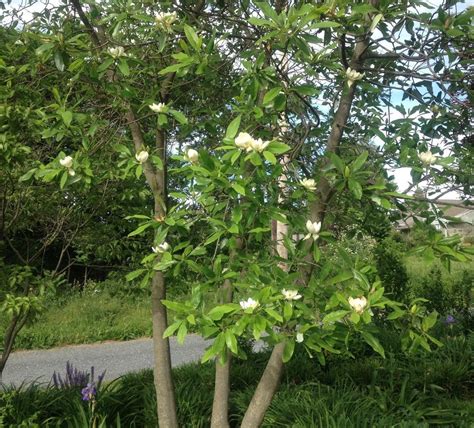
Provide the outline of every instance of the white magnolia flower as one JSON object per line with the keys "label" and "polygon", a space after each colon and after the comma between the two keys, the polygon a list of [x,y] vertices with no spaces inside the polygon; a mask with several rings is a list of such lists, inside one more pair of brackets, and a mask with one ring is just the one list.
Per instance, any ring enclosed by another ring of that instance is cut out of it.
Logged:
{"label": "white magnolia flower", "polygon": [[161,12],[156,15],[155,20],[156,24],[160,27],[168,31],[171,29],[172,24],[176,21],[177,17],[176,13],[175,12],[169,13]]}
{"label": "white magnolia flower", "polygon": [[317,190],[316,189],[316,183],[314,179],[304,179],[299,182],[299,183],[308,190],[311,191]]}
{"label": "white magnolia flower", "polygon": [[119,47],[113,47],[108,49],[108,53],[114,58],[118,58],[125,55],[125,49],[121,46],[117,46]]}
{"label": "white magnolia flower", "polygon": [[296,342],[298,343],[302,343],[304,341],[304,337],[303,333],[297,333],[296,336]]}
{"label": "white magnolia flower", "polygon": [[250,145],[253,140],[253,139],[248,133],[244,132],[240,132],[236,138],[235,139],[235,145],[241,149],[248,150],[250,148],[251,151],[251,145]]}
{"label": "white magnolia flower", "polygon": [[199,153],[194,149],[188,149],[186,152],[186,154],[184,156],[185,159],[192,163],[196,163],[197,162],[199,157]]}
{"label": "white magnolia flower", "polygon": [[68,169],[72,167],[73,163],[73,159],[71,156],[67,156],[64,158],[59,160],[60,165]]}
{"label": "white magnolia flower", "polygon": [[422,163],[426,165],[430,165],[436,162],[437,158],[438,157],[431,153],[433,152],[429,151],[419,153],[418,156]]}
{"label": "white magnolia flower", "polygon": [[150,105],[149,106],[149,107],[153,112],[158,113],[162,113],[166,112],[167,109],[166,104],[162,103],[154,103]]}
{"label": "white magnolia flower", "polygon": [[367,299],[363,296],[361,297],[355,298],[349,297],[348,300],[349,304],[353,309],[355,312],[359,313],[359,314],[363,312],[368,303]]}
{"label": "white magnolia flower", "polygon": [[311,236],[316,241],[319,237],[319,233],[321,229],[321,222],[313,222],[309,219],[306,224],[306,226],[308,233],[305,237],[304,240],[308,240]]}
{"label": "white magnolia flower", "polygon": [[[256,140],[254,138],[250,143],[250,149],[260,153],[264,151],[266,147],[270,144],[270,141],[263,142],[260,138]],[[249,151],[248,148],[247,151]]]}
{"label": "white magnolia flower", "polygon": [[259,302],[251,298],[249,298],[246,300],[240,301],[240,305],[243,310],[249,309],[253,309],[252,310],[258,307],[259,306]]}
{"label": "white magnolia flower", "polygon": [[349,66],[346,71],[346,75],[348,86],[351,87],[354,82],[358,80],[361,80],[364,76],[364,74],[352,69]]}
{"label": "white magnolia flower", "polygon": [[149,153],[146,151],[141,151],[135,155],[136,160],[141,164],[142,164],[147,161],[148,157],[149,157]]}
{"label": "white magnolia flower", "polygon": [[68,169],[68,174],[73,177],[75,176],[76,172],[72,169]]}
{"label": "white magnolia flower", "polygon": [[157,254],[163,253],[167,251],[171,248],[169,244],[167,242],[163,242],[163,243],[158,245],[154,247],[152,247],[152,251]]}
{"label": "white magnolia flower", "polygon": [[282,292],[283,295],[286,300],[297,300],[301,298],[303,296],[299,294],[297,290],[289,290],[283,289]]}

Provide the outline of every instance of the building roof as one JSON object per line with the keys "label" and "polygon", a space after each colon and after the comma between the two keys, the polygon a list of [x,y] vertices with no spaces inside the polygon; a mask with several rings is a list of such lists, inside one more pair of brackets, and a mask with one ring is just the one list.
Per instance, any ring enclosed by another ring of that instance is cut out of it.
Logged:
{"label": "building roof", "polygon": [[[459,219],[461,223],[468,223],[472,224],[472,221],[467,219],[462,219],[469,214],[474,214],[474,205],[460,206],[464,202],[459,200],[443,199],[444,200],[439,199],[435,204],[437,208],[443,211],[444,217],[453,217]],[[397,221],[396,227],[398,230],[402,230],[411,229],[414,225],[415,222],[413,217],[415,213],[411,213],[410,217]],[[473,204],[474,201],[468,201],[468,203]],[[421,218],[417,216],[417,218]]]}

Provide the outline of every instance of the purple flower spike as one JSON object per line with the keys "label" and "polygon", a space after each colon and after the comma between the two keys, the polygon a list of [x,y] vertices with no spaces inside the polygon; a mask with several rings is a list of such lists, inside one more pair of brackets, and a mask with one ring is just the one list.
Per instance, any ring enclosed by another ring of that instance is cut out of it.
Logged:
{"label": "purple flower spike", "polygon": [[445,320],[445,323],[449,325],[453,324],[457,321],[456,320],[452,315],[448,315]]}
{"label": "purple flower spike", "polygon": [[94,383],[88,383],[86,387],[81,390],[82,397],[83,401],[90,401],[95,398],[96,392],[96,388]]}

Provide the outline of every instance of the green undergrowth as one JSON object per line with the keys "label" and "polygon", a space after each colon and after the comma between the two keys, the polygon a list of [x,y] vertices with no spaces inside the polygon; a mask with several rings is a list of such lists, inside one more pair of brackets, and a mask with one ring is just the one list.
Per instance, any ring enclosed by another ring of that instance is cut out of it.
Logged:
{"label": "green undergrowth", "polygon": [[[356,358],[328,355],[326,367],[320,366],[316,360],[310,359],[300,347],[293,358],[286,366],[280,388],[265,418],[263,427],[335,427],[429,427],[433,426],[470,427],[474,419],[474,368],[472,363],[473,335],[468,338],[462,336],[447,339],[444,347],[429,353],[406,356],[389,352],[386,359],[367,354],[363,349]],[[27,426],[32,427],[80,427],[90,418],[87,403],[82,402],[79,389],[59,390],[55,388],[34,385],[13,389],[6,389],[0,397],[0,413],[5,427]],[[146,371],[128,374],[102,387],[98,394],[97,409],[98,420],[108,427],[156,427],[156,406],[152,371]],[[212,405],[214,373],[211,363],[203,365],[193,364],[174,369],[180,427],[208,427]],[[239,425],[268,357],[267,353],[253,354],[250,361],[244,362],[235,360],[232,367],[230,414],[231,426],[235,427]]]}

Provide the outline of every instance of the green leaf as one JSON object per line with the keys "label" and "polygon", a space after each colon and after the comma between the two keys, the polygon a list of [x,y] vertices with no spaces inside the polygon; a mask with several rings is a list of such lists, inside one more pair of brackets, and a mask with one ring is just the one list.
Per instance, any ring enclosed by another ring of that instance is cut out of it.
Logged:
{"label": "green leaf", "polygon": [[239,232],[239,228],[237,224],[233,223],[228,229],[228,232],[234,234],[238,234]]}
{"label": "green leaf", "polygon": [[391,313],[387,316],[387,320],[392,320],[397,319],[405,315],[405,311],[399,310],[395,310],[395,311]]}
{"label": "green leaf", "polygon": [[179,111],[172,109],[170,109],[169,112],[180,124],[184,125],[188,123],[188,121],[184,114]]}
{"label": "green leaf", "polygon": [[332,163],[343,176],[345,169],[345,165],[343,161],[337,154],[333,153],[329,153],[328,156]]}
{"label": "green leaf", "polygon": [[275,310],[271,308],[266,308],[265,311],[266,312],[277,321],[279,322],[283,322],[283,317]]}
{"label": "green leaf", "polygon": [[213,357],[217,354],[216,353],[213,347],[214,346],[211,346],[205,351],[201,359],[201,363],[203,364],[208,361]]}
{"label": "green leaf", "polygon": [[60,188],[63,189],[67,181],[68,176],[68,172],[66,171],[64,171],[61,176],[60,183]]}
{"label": "green leaf", "polygon": [[141,163],[140,165],[138,165],[135,171],[135,175],[137,179],[141,176],[143,172],[143,167]]}
{"label": "green leaf", "polygon": [[350,271],[345,271],[340,273],[328,281],[327,280],[327,285],[333,285],[342,282],[346,281],[353,278],[353,273]]}
{"label": "green leaf", "polygon": [[262,103],[264,106],[268,105],[278,96],[282,89],[280,88],[282,87],[275,87],[268,91],[265,95]]}
{"label": "green leaf", "polygon": [[183,322],[180,320],[175,322],[174,323],[167,327],[163,334],[163,338],[171,337],[180,326]]}
{"label": "green leaf", "polygon": [[33,168],[19,178],[20,183],[21,182],[30,180],[37,170],[37,168]]}
{"label": "green leaf", "polygon": [[267,322],[265,318],[261,316],[258,315],[253,318],[253,335],[255,339],[255,340],[259,340],[266,328],[267,324]]}
{"label": "green leaf", "polygon": [[67,110],[68,111],[62,111],[60,114],[62,118],[63,121],[67,127],[69,127],[71,123],[73,118],[73,114],[72,112]]}
{"label": "green leaf", "polygon": [[277,162],[277,160],[273,153],[272,153],[269,151],[264,151],[263,154],[264,158],[272,164],[275,165]]}
{"label": "green leaf", "polygon": [[237,183],[232,183],[232,188],[238,193],[245,196],[245,188],[239,184]]}
{"label": "green leaf", "polygon": [[299,94],[309,96],[316,95],[319,91],[315,86],[307,84],[303,84],[295,87],[292,89],[295,91]]}
{"label": "green leaf", "polygon": [[293,314],[293,307],[291,303],[289,302],[285,302],[284,307],[283,313],[284,319],[285,321],[289,321],[291,318]]}
{"label": "green leaf", "polygon": [[282,361],[285,363],[289,361],[291,359],[294,352],[295,346],[295,341],[292,339],[288,339],[285,343],[285,348],[284,346]]}
{"label": "green leaf", "polygon": [[98,71],[101,72],[102,72],[108,68],[108,67],[114,63],[114,59],[110,57],[107,57],[102,64],[98,67]]}
{"label": "green leaf", "polygon": [[157,73],[160,75],[168,74],[169,73],[173,73],[181,69],[182,68],[189,66],[191,63],[192,62],[187,62],[183,63],[182,62],[174,64],[173,64],[159,71],[161,72]]}
{"label": "green leaf", "polygon": [[184,31],[187,39],[191,45],[196,51],[200,50],[201,45],[202,43],[200,39],[193,28],[186,24],[184,24]]}
{"label": "green leaf", "polygon": [[317,22],[311,25],[309,28],[313,29],[324,28],[332,28],[341,26],[342,25],[334,21],[319,21],[321,22]]}
{"label": "green leaf", "polygon": [[271,20],[276,22],[278,20],[278,16],[275,10],[274,9],[268,2],[264,1],[260,1],[258,2],[254,2],[262,11],[264,14],[266,18],[271,19]]}
{"label": "green leaf", "polygon": [[54,48],[54,44],[52,43],[45,43],[36,49],[35,52],[38,56],[39,55],[50,50]]}
{"label": "green leaf", "polygon": [[142,233],[148,228],[153,225],[152,224],[151,222],[148,222],[141,225],[136,229],[127,235],[130,237],[138,235]]}
{"label": "green leaf", "polygon": [[187,333],[187,327],[185,322],[182,322],[180,326],[179,327],[177,335],[177,340],[179,344],[183,344]]}
{"label": "green leaf", "polygon": [[125,279],[129,282],[135,279],[140,276],[145,272],[146,272],[146,269],[140,269],[133,271],[126,275]]}
{"label": "green leaf", "polygon": [[349,189],[356,199],[360,200],[362,198],[363,190],[361,184],[357,181],[353,179],[349,178],[348,181],[348,185]]}
{"label": "green leaf", "polygon": [[231,164],[234,165],[234,164],[237,160],[239,157],[241,153],[241,151],[239,150],[235,150],[231,157]]}
{"label": "green leaf", "polygon": [[291,147],[287,144],[276,141],[272,142],[271,142],[267,148],[267,151],[269,151],[274,154],[281,154],[285,153],[291,149]]}
{"label": "green leaf", "polygon": [[167,308],[174,312],[178,313],[182,312],[187,314],[190,310],[191,309],[187,306],[181,303],[167,300],[161,300],[161,303]]}
{"label": "green leaf", "polygon": [[427,332],[429,330],[434,326],[436,322],[438,317],[438,313],[436,311],[432,311],[430,315],[424,318],[422,322],[422,327],[423,331]]}
{"label": "green leaf", "polygon": [[216,241],[223,235],[224,231],[220,231],[213,233],[205,242],[203,245],[208,245]]}
{"label": "green leaf", "polygon": [[374,351],[378,353],[385,359],[385,355],[384,350],[378,339],[370,333],[366,331],[361,332],[361,333],[365,341],[372,347]]}
{"label": "green leaf", "polygon": [[127,61],[125,60],[127,59],[121,58],[118,64],[118,67],[121,72],[124,76],[129,76],[130,74],[130,70]]}
{"label": "green leaf", "polygon": [[368,157],[368,151],[363,151],[352,164],[352,168],[353,172],[355,172],[359,170],[365,163]]}
{"label": "green leaf", "polygon": [[60,72],[64,71],[65,67],[63,59],[62,53],[58,51],[56,51],[54,55],[54,59],[56,67]]}
{"label": "green leaf", "polygon": [[240,306],[236,304],[227,304],[223,305],[220,305],[215,307],[208,312],[207,316],[213,320],[219,320],[226,314],[240,309]]}
{"label": "green leaf", "polygon": [[369,295],[369,300],[371,304],[374,303],[378,302],[383,295],[384,291],[384,288],[382,287],[378,289],[375,292]]}
{"label": "green leaf", "polygon": [[370,32],[372,33],[375,29],[380,21],[383,17],[383,15],[379,13],[380,14],[375,15],[375,16],[372,21],[369,31]]}
{"label": "green leaf", "polygon": [[225,137],[230,139],[235,138],[236,135],[240,126],[241,120],[242,115],[239,114],[238,116],[231,121],[226,130]]}
{"label": "green leaf", "polygon": [[256,26],[270,26],[274,27],[274,25],[271,21],[259,18],[254,17],[250,17],[248,20],[249,23]]}
{"label": "green leaf", "polygon": [[402,199],[406,199],[413,200],[414,198],[414,196],[400,193],[396,192],[385,192],[384,195]]}
{"label": "green leaf", "polygon": [[225,338],[226,344],[228,349],[235,354],[239,353],[238,352],[238,348],[236,336],[233,334],[231,330],[226,330],[225,334]]}
{"label": "green leaf", "polygon": [[330,313],[325,316],[322,321],[327,324],[328,323],[335,322],[340,320],[352,311],[344,310],[339,310]]}

